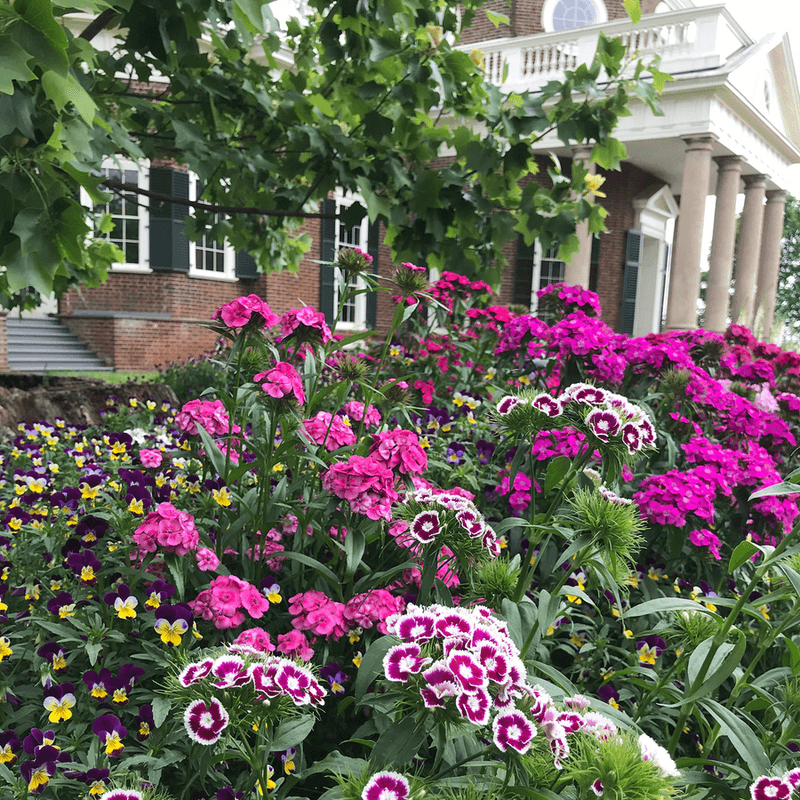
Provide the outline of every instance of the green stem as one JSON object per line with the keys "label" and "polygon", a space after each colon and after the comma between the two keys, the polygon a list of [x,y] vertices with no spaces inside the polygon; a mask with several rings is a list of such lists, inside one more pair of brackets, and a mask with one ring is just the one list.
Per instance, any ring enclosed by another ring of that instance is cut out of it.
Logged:
{"label": "green stem", "polygon": [[453,772],[465,764],[471,761],[482,757],[489,754],[494,750],[494,746],[488,746],[476,754],[466,757],[453,764],[435,777],[438,780],[447,775]]}

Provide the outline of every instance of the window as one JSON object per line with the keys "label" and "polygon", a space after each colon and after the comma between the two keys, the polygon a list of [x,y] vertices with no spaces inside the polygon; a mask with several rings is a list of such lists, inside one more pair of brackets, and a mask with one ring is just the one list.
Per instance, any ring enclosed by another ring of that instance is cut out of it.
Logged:
{"label": "window", "polygon": [[517,255],[515,267],[515,283],[513,301],[516,304],[527,306],[532,314],[536,314],[545,321],[550,322],[555,318],[552,313],[544,309],[538,314],[538,298],[535,292],[548,285],[564,281],[564,262],[556,259],[557,249],[553,248],[543,253],[540,243],[536,241],[529,247],[525,245],[523,237],[519,235],[518,240]]}
{"label": "window", "polygon": [[[189,272],[196,277],[233,279],[235,275],[235,250],[225,241],[221,242],[209,235],[204,235],[190,243]],[[191,173],[190,178],[190,198],[196,200],[202,199],[202,186],[196,176]],[[216,214],[212,216],[214,224],[224,219],[224,215]]]}
{"label": "window", "polygon": [[563,31],[597,23],[602,23],[608,20],[605,4],[600,0],[546,0],[542,14],[542,24],[545,31]]}
{"label": "window", "polygon": [[[116,245],[125,255],[125,263],[114,265],[114,269],[149,270],[149,242],[147,220],[147,198],[138,194],[115,191],[109,203],[93,205],[93,209],[99,223],[100,216],[110,213],[113,226],[112,230],[104,234],[97,231],[96,235],[103,236]],[[126,159],[120,159],[102,168],[99,172],[104,178],[145,189],[149,189],[149,169]],[[82,191],[83,202],[88,205],[89,201],[88,195]]]}
{"label": "window", "polygon": [[[357,225],[349,227],[337,216],[334,261],[339,251],[345,248],[358,248],[367,253],[368,221],[366,217]],[[367,327],[367,294],[363,293],[348,298],[342,307],[336,324],[338,329],[363,329]],[[348,276],[337,267],[334,271],[334,312],[338,308],[343,295],[366,287],[364,280],[358,276],[351,276],[345,285]],[[348,196],[338,191],[335,198],[337,215],[357,200],[356,196]]]}

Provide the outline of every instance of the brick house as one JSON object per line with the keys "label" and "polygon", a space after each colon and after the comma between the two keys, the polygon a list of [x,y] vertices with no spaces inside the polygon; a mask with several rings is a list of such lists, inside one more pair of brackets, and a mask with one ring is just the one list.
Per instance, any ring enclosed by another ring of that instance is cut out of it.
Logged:
{"label": "brick house", "polygon": [[[643,20],[633,27],[619,0],[492,0],[485,7],[508,16],[509,22],[496,27],[480,14],[464,36],[463,47],[483,51],[487,78],[509,91],[533,90],[593,56],[599,32],[622,37],[631,53],[661,56],[661,68],[674,76],[661,98],[665,116],[656,117],[636,99],[616,132],[629,151],[620,171],[604,174],[608,231],[594,238],[580,229],[581,250],[568,265],[522,240],[509,242],[504,252],[508,262],[499,289],[501,301],[535,307],[537,288],[560,279],[597,290],[609,325],[632,335],[696,327],[706,196],[716,195],[704,327],[722,330],[728,317],[752,325],[757,312],[771,325],[779,259],[788,166],[800,162],[800,95],[787,37],[775,35],[754,42],[722,5],[697,8],[688,0],[642,0]],[[126,252],[126,263],[115,267],[102,287],[69,291],[50,312],[115,369],[146,369],[201,353],[213,344],[214,334],[200,326],[220,304],[242,294],[259,293],[278,314],[299,303],[315,306],[333,318],[337,291],[332,269],[317,262],[331,259],[339,247],[358,246],[374,255],[376,272],[388,276],[392,267],[388,248],[381,244],[380,231],[366,223],[348,230],[337,220],[309,220],[306,229],[316,243],[296,274],[258,275],[251,257],[211,241],[189,242],[182,229],[187,207],[151,202],[149,208],[116,200],[109,207],[116,225],[111,237]],[[197,190],[192,176],[176,164],[124,165],[126,181],[138,181],[140,186],[191,200]],[[387,326],[392,310],[387,292],[361,298],[344,309],[339,328],[361,329]],[[589,150],[547,137],[534,147],[543,162],[554,152],[567,170],[571,159],[588,159]],[[743,182],[744,192],[735,293],[730,297],[737,200]],[[348,203],[349,197],[337,196],[323,203],[326,213]],[[546,169],[532,179],[546,181]]]}

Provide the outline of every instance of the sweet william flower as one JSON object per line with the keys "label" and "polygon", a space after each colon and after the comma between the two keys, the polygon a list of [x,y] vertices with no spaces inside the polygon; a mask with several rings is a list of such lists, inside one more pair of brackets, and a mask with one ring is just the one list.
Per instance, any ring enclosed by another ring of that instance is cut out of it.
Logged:
{"label": "sweet william flower", "polygon": [[194,700],[186,709],[183,716],[185,730],[190,738],[197,743],[207,746],[213,745],[218,741],[229,722],[229,715],[218,698],[212,698],[207,702],[202,699]]}
{"label": "sweet william flower", "polygon": [[411,792],[409,781],[400,773],[389,771],[383,771],[374,774],[368,781],[361,794],[362,800],[408,800]]}

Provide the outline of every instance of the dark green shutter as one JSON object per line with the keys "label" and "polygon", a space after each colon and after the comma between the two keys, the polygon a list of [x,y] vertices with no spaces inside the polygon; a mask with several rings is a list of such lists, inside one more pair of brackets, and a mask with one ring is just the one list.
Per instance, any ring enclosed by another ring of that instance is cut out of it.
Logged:
{"label": "dark green shutter", "polygon": [[[335,313],[334,304],[334,267],[328,264],[334,260],[336,241],[336,218],[322,218],[321,224],[320,260],[327,263],[320,265],[320,296],[319,300],[320,310],[324,313],[326,322],[329,326],[333,326]],[[336,213],[336,202],[331,199],[326,199],[321,203],[320,210],[322,214],[328,214],[332,215]]]}
{"label": "dark green shutter", "polygon": [[245,280],[252,280],[256,278],[258,273],[257,263],[246,251],[237,251],[235,258],[235,274],[237,278]]}
{"label": "dark green shutter", "polygon": [[590,259],[590,272],[588,289],[593,292],[597,292],[599,277],[600,249],[600,236],[595,234],[592,239],[592,245]]}
{"label": "dark green shutter", "polygon": [[[380,234],[380,224],[377,222],[369,225],[368,230],[367,253],[373,258],[372,267],[372,271],[373,275],[378,275]],[[375,329],[377,326],[377,292],[371,292],[366,295],[366,324],[368,329]]]}
{"label": "dark green shutter", "polygon": [[[188,214],[188,206],[150,199],[150,268],[156,271],[178,271],[189,272],[189,240],[183,231],[185,218]],[[177,198],[189,199],[189,177],[187,173],[165,168],[150,168],[150,187],[151,191]]]}
{"label": "dark green shutter", "polygon": [[620,331],[632,337],[634,328],[636,299],[639,268],[640,270],[643,235],[640,231],[631,229],[627,232],[626,247],[626,256],[623,277],[622,302],[620,324]]}
{"label": "dark green shutter", "polygon": [[526,245],[522,234],[518,234],[514,273],[514,284],[512,302],[530,309],[531,304],[533,273],[535,250],[535,241],[531,246]]}

